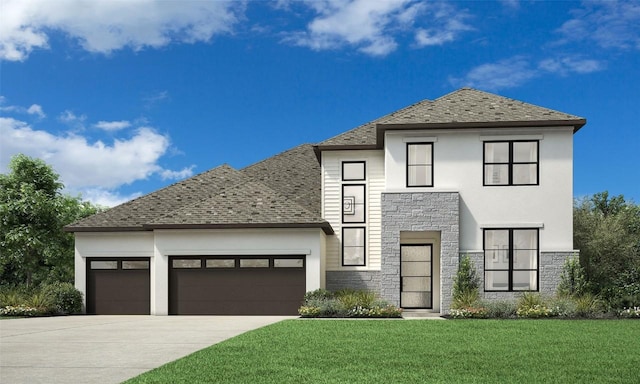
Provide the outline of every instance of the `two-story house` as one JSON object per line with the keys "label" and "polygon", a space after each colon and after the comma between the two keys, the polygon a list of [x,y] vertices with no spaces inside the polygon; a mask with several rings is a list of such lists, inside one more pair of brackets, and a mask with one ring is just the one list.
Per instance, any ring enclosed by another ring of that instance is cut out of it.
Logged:
{"label": "two-story house", "polygon": [[461,256],[470,255],[482,280],[481,295],[485,298],[512,298],[522,290],[554,294],[565,259],[574,254],[572,226],[573,134],[586,123],[586,119],[465,87],[432,101],[424,100],[315,145],[302,145],[238,171],[225,164],[66,227],[76,238],[76,287],[85,293],[87,313],[216,314],[295,314],[304,292],[319,288],[336,289],[345,288],[370,289],[401,308],[419,308],[447,314],[451,304],[453,279]]}

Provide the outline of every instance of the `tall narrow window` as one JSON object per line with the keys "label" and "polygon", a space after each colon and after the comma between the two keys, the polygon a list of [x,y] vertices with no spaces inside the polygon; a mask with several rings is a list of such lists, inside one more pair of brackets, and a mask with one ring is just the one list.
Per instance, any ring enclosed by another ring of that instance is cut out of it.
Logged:
{"label": "tall narrow window", "polygon": [[502,142],[484,142],[484,186],[519,185],[538,185],[538,166],[539,160],[538,149],[539,141],[506,141]]}
{"label": "tall narrow window", "polygon": [[485,291],[538,291],[538,273],[539,233],[538,229],[484,229],[485,271]]}
{"label": "tall narrow window", "polygon": [[366,231],[364,227],[344,227],[342,230],[342,266],[366,266],[366,246],[365,235]]}
{"label": "tall narrow window", "polygon": [[433,187],[433,143],[407,143],[407,187]]}
{"label": "tall narrow window", "polygon": [[366,214],[365,209],[365,185],[361,184],[346,184],[342,186],[343,203],[342,218],[343,223],[365,223]]}

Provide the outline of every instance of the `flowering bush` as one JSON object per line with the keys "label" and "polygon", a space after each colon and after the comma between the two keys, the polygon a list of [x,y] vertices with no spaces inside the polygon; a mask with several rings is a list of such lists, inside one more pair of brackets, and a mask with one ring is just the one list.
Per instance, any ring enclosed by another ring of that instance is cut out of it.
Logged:
{"label": "flowering bush", "polygon": [[379,298],[374,293],[367,291],[343,290],[334,293],[322,290],[319,290],[306,293],[303,305],[299,308],[298,313],[303,317],[344,318],[348,317],[359,318],[386,318],[401,317],[402,310]]}
{"label": "flowering bush", "polygon": [[619,312],[619,316],[625,318],[640,318],[640,307],[634,307],[630,308],[625,308],[621,311]]}
{"label": "flowering bush", "polygon": [[517,317],[533,318],[537,318],[548,317],[552,315],[552,310],[543,305],[538,304],[528,307],[518,308],[517,313]]}
{"label": "flowering bush", "polygon": [[23,305],[22,304],[17,306],[6,306],[0,309],[0,316],[24,316],[29,317],[42,315],[43,311],[40,309]]}
{"label": "flowering bush", "polygon": [[466,308],[452,309],[450,311],[450,316],[455,319],[470,318],[487,318],[487,312],[485,308],[481,307],[464,307]]}

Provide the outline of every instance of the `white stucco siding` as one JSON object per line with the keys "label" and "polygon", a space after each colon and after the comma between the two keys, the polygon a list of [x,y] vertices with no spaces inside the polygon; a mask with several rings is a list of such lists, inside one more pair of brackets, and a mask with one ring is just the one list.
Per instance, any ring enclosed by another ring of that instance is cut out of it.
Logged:
{"label": "white stucco siding", "polygon": [[324,286],[324,265],[325,233],[320,229],[225,229],[223,230],[158,230],[151,232],[89,233],[76,233],[76,246],[75,267],[76,287],[86,294],[86,257],[150,257],[151,261],[150,269],[151,291],[150,306],[152,315],[168,315],[169,273],[169,256],[190,255],[304,255],[306,264],[306,290],[314,290]]}
{"label": "white stucco siding", "polygon": [[[442,131],[387,133],[385,145],[385,173],[387,177],[386,190],[391,192],[404,191],[455,191],[460,193],[460,251],[482,250],[482,228],[494,226],[523,226],[540,227],[540,246],[542,251],[561,251],[572,250],[573,144],[572,128],[549,128],[482,131],[478,130]],[[483,141],[504,140],[530,140],[539,140],[539,186],[483,186]],[[406,188],[406,143],[411,142],[434,142],[434,186],[430,188]]]}
{"label": "white stucco siding", "polygon": [[[367,150],[365,151],[326,151],[322,152],[323,198],[322,204],[323,216],[332,226],[335,231],[335,235],[327,237],[327,271],[348,270],[379,270],[381,262],[381,194],[385,187],[384,164],[384,151]],[[366,226],[366,266],[360,267],[342,267],[341,255],[342,211],[342,180],[342,161],[366,161],[366,182],[346,182],[346,184],[365,184],[367,197],[366,202],[366,224],[353,224],[352,226]]]}

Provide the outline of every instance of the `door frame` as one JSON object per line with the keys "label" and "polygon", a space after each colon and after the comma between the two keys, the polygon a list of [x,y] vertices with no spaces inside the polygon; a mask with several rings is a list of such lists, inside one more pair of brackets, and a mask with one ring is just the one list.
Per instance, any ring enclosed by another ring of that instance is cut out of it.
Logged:
{"label": "door frame", "polygon": [[[405,244],[400,244],[400,252],[399,256],[400,262],[399,275],[400,281],[399,290],[400,296],[399,300],[400,308],[413,309],[433,309],[434,305],[433,280],[434,254],[434,243],[407,243]],[[429,291],[431,295],[430,306],[426,307],[406,307],[402,305],[403,280],[402,271],[402,248],[406,246],[422,246],[430,248],[430,275],[428,276],[430,279]]]}

